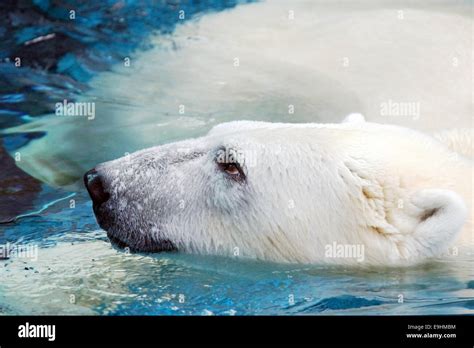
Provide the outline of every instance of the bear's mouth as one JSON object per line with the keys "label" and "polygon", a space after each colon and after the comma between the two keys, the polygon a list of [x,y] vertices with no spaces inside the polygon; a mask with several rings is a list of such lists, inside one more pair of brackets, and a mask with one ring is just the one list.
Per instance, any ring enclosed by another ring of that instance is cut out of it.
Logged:
{"label": "bear's mouth", "polygon": [[123,226],[117,225],[115,220],[104,206],[96,206],[94,203],[93,208],[94,214],[100,227],[107,232],[107,235],[112,245],[120,249],[124,249],[131,252],[147,252],[151,253],[158,252],[166,252],[177,251],[177,248],[174,243],[167,239],[158,238],[154,238],[151,235],[137,231],[123,229]]}
{"label": "bear's mouth", "polygon": [[112,245],[120,249],[130,248],[127,243],[124,242],[118,238],[107,232],[107,236]]}
{"label": "bear's mouth", "polygon": [[174,244],[169,240],[165,239],[161,239],[158,241],[153,240],[153,241],[149,238],[143,238],[139,243],[135,242],[131,242],[125,241],[108,231],[107,232],[107,236],[110,241],[112,245],[120,249],[124,249],[131,252],[146,252],[150,253],[163,252],[174,252],[178,250]]}

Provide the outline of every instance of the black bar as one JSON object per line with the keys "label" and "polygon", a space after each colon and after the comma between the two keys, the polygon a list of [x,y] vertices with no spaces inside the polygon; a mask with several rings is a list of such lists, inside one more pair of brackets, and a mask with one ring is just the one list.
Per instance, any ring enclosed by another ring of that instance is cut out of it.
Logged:
{"label": "black bar", "polygon": [[[291,345],[307,343],[312,344],[379,344],[430,346],[441,344],[451,346],[473,346],[474,316],[304,316],[291,317],[287,316],[271,317],[260,316],[248,317],[207,317],[135,316],[119,317],[73,316],[6,316],[0,317],[0,348],[7,348],[14,345],[24,345],[93,344],[107,345],[128,344],[135,346],[147,344],[163,345],[172,344],[210,345],[215,344],[282,344]],[[19,338],[19,325],[25,325],[28,321],[30,325],[55,325],[55,340],[51,342],[46,338]],[[408,338],[406,334],[455,334],[456,337],[444,337],[440,338],[426,337]]]}

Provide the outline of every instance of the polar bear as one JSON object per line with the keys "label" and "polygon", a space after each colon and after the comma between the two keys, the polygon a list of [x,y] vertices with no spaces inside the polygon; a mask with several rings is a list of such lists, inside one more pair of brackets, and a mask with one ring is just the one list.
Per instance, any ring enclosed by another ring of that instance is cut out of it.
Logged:
{"label": "polar bear", "polygon": [[468,245],[472,243],[472,159],[452,150],[435,138],[404,127],[364,122],[361,115],[351,115],[341,124],[292,124],[251,121],[234,121],[216,126],[206,136],[145,149],[115,160],[99,164],[84,177],[98,222],[113,242],[137,251],[164,251],[175,250],[191,253],[246,257],[277,262],[356,264],[362,258],[327,252],[334,246],[362,247],[364,264],[404,266],[416,264],[445,253],[449,245]]}

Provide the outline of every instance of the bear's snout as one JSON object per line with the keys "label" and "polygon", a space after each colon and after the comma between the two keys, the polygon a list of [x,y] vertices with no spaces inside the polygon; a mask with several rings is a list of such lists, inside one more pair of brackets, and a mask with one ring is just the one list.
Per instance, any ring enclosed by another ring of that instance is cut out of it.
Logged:
{"label": "bear's snout", "polygon": [[108,192],[104,189],[104,185],[101,177],[99,173],[94,168],[85,173],[84,178],[84,182],[88,192],[92,200],[95,207],[98,207],[109,199],[110,196]]}

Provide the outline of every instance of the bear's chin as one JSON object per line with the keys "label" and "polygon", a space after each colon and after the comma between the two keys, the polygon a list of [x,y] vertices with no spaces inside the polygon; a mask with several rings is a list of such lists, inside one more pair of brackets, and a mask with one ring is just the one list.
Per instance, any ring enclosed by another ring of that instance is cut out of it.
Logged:
{"label": "bear's chin", "polygon": [[119,249],[126,249],[131,252],[146,252],[150,253],[163,252],[173,252],[177,251],[176,246],[170,241],[165,239],[157,241],[146,238],[139,242],[131,241],[125,241],[119,238],[113,233],[107,231],[107,236],[113,246]]}
{"label": "bear's chin", "polygon": [[96,219],[100,227],[107,232],[107,236],[113,246],[119,249],[125,249],[131,252],[166,252],[177,251],[177,248],[174,243],[167,239],[156,239],[146,234],[141,234],[134,231],[124,230],[117,228],[112,218],[106,213],[102,207],[93,205],[93,208]]}

